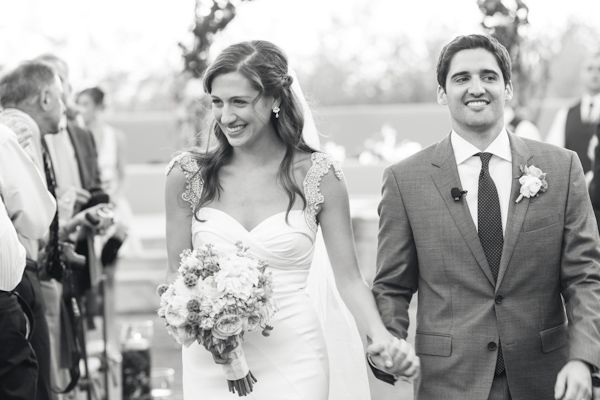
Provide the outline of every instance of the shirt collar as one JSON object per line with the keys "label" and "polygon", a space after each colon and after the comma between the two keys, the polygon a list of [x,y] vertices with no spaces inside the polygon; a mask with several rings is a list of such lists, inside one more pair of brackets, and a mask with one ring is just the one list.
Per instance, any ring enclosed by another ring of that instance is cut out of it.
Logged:
{"label": "shirt collar", "polygon": [[[455,159],[458,166],[470,158],[475,154],[481,152],[479,149],[463,138],[452,129],[451,136],[451,143],[454,151]],[[503,128],[499,135],[496,138],[484,151],[490,153],[507,161],[512,162],[512,154],[510,144],[510,142],[506,128]]]}
{"label": "shirt collar", "polygon": [[593,96],[592,96],[588,94],[584,94],[582,97],[582,105],[586,107],[586,108],[589,107],[590,102],[593,102],[595,106],[599,101],[600,103],[600,93]]}

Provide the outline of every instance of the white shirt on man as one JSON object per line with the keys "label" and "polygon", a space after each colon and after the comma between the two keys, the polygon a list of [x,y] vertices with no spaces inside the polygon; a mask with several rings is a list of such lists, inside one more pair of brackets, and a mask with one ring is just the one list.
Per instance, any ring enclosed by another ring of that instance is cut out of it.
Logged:
{"label": "white shirt on man", "polygon": [[[460,136],[455,131],[451,131],[451,143],[453,148],[462,190],[466,190],[467,194],[464,198],[467,202],[468,207],[475,226],[478,227],[478,195],[479,175],[481,170],[482,164],[480,157],[474,155],[482,151]],[[498,194],[500,206],[503,230],[503,233],[506,229],[512,182],[512,154],[507,130],[504,127],[495,140],[483,151],[492,154],[489,164],[489,172],[495,184]]]}
{"label": "white shirt on man", "polygon": [[15,229],[11,221],[8,216],[6,209],[1,197],[0,198],[0,291],[12,291],[18,285],[22,278],[23,272],[25,268],[26,254],[25,249],[20,243]]}
{"label": "white shirt on man", "polygon": [[12,290],[21,280],[25,262],[25,250],[21,244],[15,245],[13,238],[13,230],[29,239],[39,239],[46,234],[56,211],[56,204],[54,198],[47,190],[40,173],[32,161],[18,143],[16,135],[8,128],[0,124],[0,195],[2,203],[0,213],[0,233],[2,241],[2,258],[0,264],[0,290]]}
{"label": "white shirt on man", "polygon": [[[14,133],[18,135],[27,133],[32,134],[28,144],[24,149],[38,169],[42,178],[42,183],[46,186],[44,167],[42,152],[42,135],[36,122],[26,113],[20,110],[13,108],[5,108],[0,113],[0,124],[7,126]],[[24,247],[27,253],[27,257],[33,260],[38,260],[39,256],[39,249],[43,247],[47,241],[48,235],[40,239],[29,239],[23,235],[19,235],[19,240]]]}

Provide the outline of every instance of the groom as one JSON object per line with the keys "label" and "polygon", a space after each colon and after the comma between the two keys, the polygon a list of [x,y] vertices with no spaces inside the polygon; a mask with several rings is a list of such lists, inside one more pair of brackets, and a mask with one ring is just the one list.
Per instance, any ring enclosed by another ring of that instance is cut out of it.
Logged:
{"label": "groom", "polygon": [[[588,400],[591,393],[590,370],[600,365],[600,241],[580,162],[575,153],[544,143],[520,138],[504,129],[504,104],[512,98],[511,63],[506,49],[493,38],[480,35],[458,36],[441,51],[437,67],[438,102],[449,107],[453,131],[440,142],[387,169],[384,175],[383,196],[379,207],[380,221],[377,268],[373,289],[383,321],[395,336],[406,339],[409,322],[408,310],[412,295],[418,290],[418,305],[415,350],[421,364],[421,379],[415,385],[415,398],[419,400],[463,399],[551,399]],[[378,378],[393,383],[403,370],[382,368],[374,371]],[[520,181],[524,166],[531,167]]]}

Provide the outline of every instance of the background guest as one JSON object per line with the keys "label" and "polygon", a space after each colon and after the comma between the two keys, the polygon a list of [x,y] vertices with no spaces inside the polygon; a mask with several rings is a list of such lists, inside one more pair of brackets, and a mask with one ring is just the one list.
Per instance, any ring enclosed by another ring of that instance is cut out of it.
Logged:
{"label": "background guest", "polygon": [[0,397],[15,399],[34,399],[36,395],[36,385],[31,383],[37,381],[37,366],[35,354],[27,339],[28,329],[28,323],[13,291],[22,276],[25,266],[25,250],[19,242],[16,232],[7,214],[4,204],[0,196],[0,308],[2,312],[0,316],[0,362]]}
{"label": "background guest", "polygon": [[67,64],[63,60],[52,54],[44,54],[34,59],[51,65],[59,77],[62,84],[62,91],[61,98],[66,108],[66,112],[60,122],[60,129],[57,135],[46,138],[50,154],[53,161],[57,182],[57,194],[60,199],[67,191],[74,191],[76,195],[76,202],[73,213],[80,211],[90,200],[92,191],[100,190],[101,186],[100,176],[97,159],[97,151],[93,136],[90,132],[77,126],[74,119],[78,116],[70,98],[71,86],[69,82],[69,72]]}
{"label": "background guest", "polygon": [[[27,268],[23,280],[17,289],[28,302],[35,315],[37,328],[34,332],[32,342],[39,361],[38,398],[49,399],[57,396],[50,390],[50,366],[53,359],[55,364],[53,370],[57,369],[58,350],[60,333],[60,302],[62,289],[59,283],[62,279],[63,269],[62,249],[59,244],[66,241],[77,228],[85,225],[91,228],[91,223],[85,219],[85,213],[79,213],[73,217],[68,213],[63,217],[53,208],[46,228],[50,227],[49,234],[42,245],[36,240],[20,237],[27,251]],[[55,197],[56,185],[53,164],[44,139],[58,132],[61,118],[64,112],[64,106],[61,99],[62,84],[50,65],[42,62],[25,62],[4,76],[0,81],[0,103],[4,109],[0,114],[0,122],[31,138],[31,143],[26,147],[35,169],[42,165],[35,173],[44,176],[44,189]],[[38,218],[43,209],[37,212],[34,208],[30,212],[30,218]],[[19,181],[19,174],[13,174],[16,188]],[[27,197],[33,201],[38,201],[39,196],[32,195]],[[86,212],[96,212],[99,206]],[[54,334],[49,337],[48,326]],[[14,167],[5,171],[14,171]]]}
{"label": "background guest", "polygon": [[546,138],[546,142],[560,146],[575,151],[578,155],[586,174],[592,169],[592,161],[590,157],[590,142],[594,135],[594,127],[600,120],[600,52],[587,58],[583,65],[581,76],[584,89],[584,93],[577,103],[569,107],[561,109],[557,114],[550,130]]}
{"label": "background guest", "polygon": [[[38,360],[39,368],[37,391],[37,399],[50,399],[53,395],[50,386],[50,342],[46,315],[46,304],[39,281],[48,279],[46,272],[59,274],[61,270],[60,255],[58,245],[58,219],[54,202],[50,199],[51,206],[43,205],[44,199],[49,197],[48,191],[54,194],[51,183],[51,164],[45,152],[43,135],[56,133],[61,116],[64,112],[64,106],[61,99],[62,88],[59,80],[52,68],[42,63],[26,62],[0,78],[0,105],[5,109],[13,109],[12,113],[24,113],[34,120],[40,133],[39,147],[42,152],[42,158],[47,186],[40,184],[39,193],[27,194],[28,201],[35,202],[32,206],[21,213],[30,219],[44,221],[44,232],[50,227],[50,234],[48,242],[41,254],[37,254],[35,243],[24,239],[30,252],[30,256],[27,269],[17,290],[33,311],[36,327],[30,340]],[[15,202],[24,201],[25,196],[19,187],[22,179],[20,169],[13,164],[7,169],[2,169],[14,179]],[[40,178],[40,173],[28,156],[32,169],[21,172]],[[10,156],[2,156],[2,163],[9,161]],[[20,232],[19,225],[15,224],[18,233]],[[3,200],[7,203],[6,195]],[[32,238],[38,239],[42,235]]]}
{"label": "background guest", "polygon": [[92,132],[98,153],[98,163],[103,190],[107,192],[114,207],[115,217],[115,225],[111,232],[107,232],[106,238],[103,242],[102,262],[106,266],[115,263],[117,251],[127,234],[132,218],[132,211],[124,193],[124,186],[126,158],[125,154],[126,144],[125,134],[107,123],[104,118],[105,104],[105,93],[98,86],[81,91],[76,98],[78,109],[87,129]]}
{"label": "background guest", "polygon": [[[42,237],[47,231],[53,220],[56,209],[55,201],[48,192],[36,167],[29,157],[21,148],[14,132],[0,124],[0,301],[0,353],[0,399],[51,399],[49,376],[49,345],[48,330],[44,316],[45,306],[37,277],[37,271],[29,270],[24,272],[26,263],[26,250],[18,241],[15,231],[24,238],[34,241]],[[24,300],[24,306],[32,311],[30,324],[33,329],[31,337],[31,348],[25,337],[24,321],[20,307],[9,293],[15,289]],[[3,79],[0,83],[0,94],[4,84]],[[39,100],[47,99],[47,94],[42,96]],[[15,325],[15,321],[20,321],[19,325]]]}
{"label": "background guest", "polygon": [[[600,161],[595,161],[600,159],[600,146],[595,146],[594,150],[593,175],[589,187],[589,191],[591,200],[594,210],[595,217],[600,230]],[[600,122],[596,127],[595,138],[596,138],[595,142],[598,143],[600,138]]]}
{"label": "background guest", "polygon": [[536,140],[542,140],[540,133],[536,125],[527,118],[526,118],[524,110],[520,109],[515,110],[512,106],[505,106],[504,118],[506,127],[510,131],[521,137]]}

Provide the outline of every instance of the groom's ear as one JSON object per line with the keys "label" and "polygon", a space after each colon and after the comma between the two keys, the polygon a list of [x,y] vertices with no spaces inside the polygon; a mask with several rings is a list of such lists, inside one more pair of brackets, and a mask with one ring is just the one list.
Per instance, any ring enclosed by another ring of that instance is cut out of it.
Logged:
{"label": "groom's ear", "polygon": [[513,88],[512,81],[509,81],[505,88],[505,100],[506,102],[510,101],[513,97]]}
{"label": "groom's ear", "polygon": [[437,93],[437,100],[438,104],[443,105],[447,105],[447,99],[445,90],[440,86],[438,86]]}

